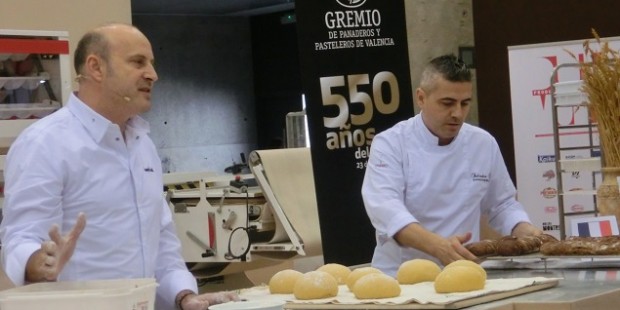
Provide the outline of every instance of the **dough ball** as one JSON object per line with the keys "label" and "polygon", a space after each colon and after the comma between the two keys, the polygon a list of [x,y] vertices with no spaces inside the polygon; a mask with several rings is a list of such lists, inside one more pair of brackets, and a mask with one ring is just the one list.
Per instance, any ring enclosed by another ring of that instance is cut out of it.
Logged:
{"label": "dough ball", "polygon": [[463,260],[465,259],[461,260],[458,260],[451,263],[444,267],[444,269],[456,266],[465,266],[472,267],[478,270],[482,275],[485,281],[486,281],[487,277],[487,274],[484,268],[477,263],[474,262],[469,260]]}
{"label": "dough ball", "polygon": [[397,280],[383,273],[371,273],[363,276],[356,281],[352,290],[356,298],[361,299],[375,299],[395,297],[399,296],[401,292],[400,286]]}
{"label": "dough ball", "polygon": [[304,274],[298,271],[290,269],[286,269],[278,272],[271,277],[269,283],[269,290],[271,294],[289,294],[293,293],[293,289],[297,280]]}
{"label": "dough ball", "polygon": [[485,280],[481,273],[476,268],[469,266],[455,266],[448,268],[444,268],[435,280],[434,285],[435,291],[438,293],[442,293],[465,292],[483,289],[485,284]]}
{"label": "dough ball", "polygon": [[338,282],[338,284],[345,284],[348,276],[351,272],[350,268],[347,267],[343,265],[335,263],[330,263],[322,266],[317,269],[319,271],[323,271],[328,273],[335,277]]}
{"label": "dough ball", "polygon": [[311,271],[302,275],[295,284],[293,289],[293,293],[296,298],[302,300],[327,298],[338,296],[338,284],[336,279],[329,273],[322,271]]}
{"label": "dough ball", "polygon": [[355,283],[355,282],[363,276],[372,273],[382,273],[382,271],[376,268],[372,267],[361,267],[353,270],[352,271],[349,275],[346,280],[346,284],[350,291],[353,287]]}
{"label": "dough ball", "polygon": [[413,284],[417,283],[430,281],[434,281],[437,275],[441,272],[441,268],[434,262],[430,260],[424,259],[414,259],[405,262],[401,264],[398,270],[397,275],[397,279],[400,284]]}

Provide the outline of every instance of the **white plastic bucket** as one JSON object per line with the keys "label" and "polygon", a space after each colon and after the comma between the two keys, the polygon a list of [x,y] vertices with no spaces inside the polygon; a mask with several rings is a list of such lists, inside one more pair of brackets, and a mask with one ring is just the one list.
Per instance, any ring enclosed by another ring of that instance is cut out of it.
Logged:
{"label": "white plastic bucket", "polygon": [[283,310],[285,302],[283,301],[269,300],[271,301],[243,301],[229,302],[221,304],[210,306],[208,310],[271,310]]}

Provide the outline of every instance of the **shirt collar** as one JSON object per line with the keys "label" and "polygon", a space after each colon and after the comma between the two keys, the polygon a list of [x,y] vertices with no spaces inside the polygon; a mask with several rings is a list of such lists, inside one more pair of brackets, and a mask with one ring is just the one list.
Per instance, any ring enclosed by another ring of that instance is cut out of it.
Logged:
{"label": "shirt collar", "polygon": [[[86,104],[73,93],[72,93],[68,101],[67,106],[69,110],[82,124],[92,138],[98,143],[101,141],[111,127],[115,127],[118,131],[119,127],[95,111]],[[127,130],[134,131],[139,134],[148,134],[150,131],[150,127],[147,121],[139,116],[135,116],[130,118],[127,124]]]}
{"label": "shirt collar", "polygon": [[414,119],[416,129],[415,131],[424,142],[424,143],[436,148],[449,148],[458,143],[454,143],[459,140],[460,132],[459,133],[450,144],[442,146],[438,146],[438,137],[433,134],[424,123],[422,116],[422,112],[420,112]]}

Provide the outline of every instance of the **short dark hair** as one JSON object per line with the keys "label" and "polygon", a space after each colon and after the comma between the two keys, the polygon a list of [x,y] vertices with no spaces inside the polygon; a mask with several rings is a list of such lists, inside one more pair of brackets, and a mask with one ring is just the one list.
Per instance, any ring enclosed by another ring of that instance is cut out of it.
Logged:
{"label": "short dark hair", "polygon": [[80,75],[83,67],[85,63],[86,59],[89,54],[95,54],[107,61],[109,58],[109,43],[107,38],[101,31],[97,30],[92,30],[85,34],[80,40],[74,54],[74,67],[76,74]]}
{"label": "short dark hair", "polygon": [[434,87],[436,77],[439,76],[450,82],[471,82],[472,77],[471,72],[467,65],[459,58],[452,54],[447,54],[434,58],[428,63],[423,72],[420,83],[420,87],[426,91],[431,91]]}

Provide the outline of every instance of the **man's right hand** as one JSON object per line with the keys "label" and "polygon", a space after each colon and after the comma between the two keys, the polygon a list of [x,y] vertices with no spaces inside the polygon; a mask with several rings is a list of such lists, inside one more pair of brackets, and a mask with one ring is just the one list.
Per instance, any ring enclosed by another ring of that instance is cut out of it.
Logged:
{"label": "man's right hand", "polygon": [[67,262],[71,258],[80,235],[84,229],[86,224],[86,218],[84,213],[80,213],[78,217],[75,225],[67,235],[61,237],[58,225],[54,224],[49,231],[49,235],[51,240],[43,242],[40,249],[34,252],[30,257],[26,266],[25,279],[27,283],[50,281],[55,281]]}
{"label": "man's right hand", "polygon": [[471,239],[471,233],[466,233],[462,235],[457,235],[446,238],[427,230],[418,223],[411,223],[405,227],[395,235],[396,241],[402,246],[407,246],[417,249],[435,257],[444,265],[446,265],[454,261],[462,259],[472,260],[477,262],[478,258],[466,249],[463,245]]}
{"label": "man's right hand", "polygon": [[439,259],[444,266],[445,266],[454,261],[463,259],[470,260],[478,262],[478,258],[466,249],[463,244],[467,242],[471,239],[471,233],[465,233],[467,234],[451,236],[447,239],[444,239],[444,242],[439,242],[437,246],[433,255]]}

